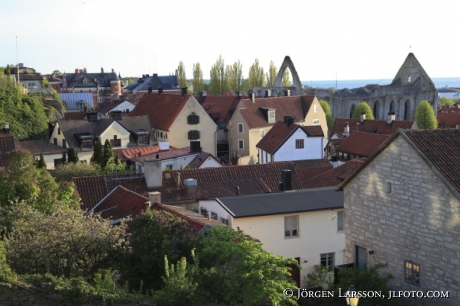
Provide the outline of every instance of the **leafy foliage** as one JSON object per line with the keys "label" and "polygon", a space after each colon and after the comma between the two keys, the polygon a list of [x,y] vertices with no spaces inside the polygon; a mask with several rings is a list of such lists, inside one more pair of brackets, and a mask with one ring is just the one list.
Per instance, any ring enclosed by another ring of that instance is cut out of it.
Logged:
{"label": "leafy foliage", "polygon": [[227,83],[227,87],[228,91],[238,92],[241,91],[242,87],[243,78],[242,71],[242,66],[239,60],[238,62],[236,62],[232,65],[228,65],[226,69],[226,76],[225,76]]}
{"label": "leafy foliage", "polygon": [[260,66],[258,58],[257,60],[256,58],[254,64],[250,67],[248,81],[250,88],[257,87],[261,87],[265,86],[265,76],[263,67]]}
{"label": "leafy foliage", "polygon": [[40,157],[38,161],[37,162],[36,167],[40,169],[46,169],[46,162],[45,162],[43,153],[40,153]]}
{"label": "leafy foliage", "polygon": [[[352,285],[359,291],[381,291],[382,293],[386,293],[391,290],[387,283],[394,277],[391,274],[382,272],[381,269],[386,267],[389,265],[380,263],[369,267],[365,265],[361,267],[356,267],[352,269],[341,269],[339,272],[339,279],[340,281],[338,285],[332,285],[330,289],[337,291],[334,296],[338,296],[338,291],[340,287],[343,292]],[[388,299],[379,299],[378,305],[399,305],[397,299]],[[360,298],[359,305],[367,306],[376,305],[375,299],[367,298]]]}
{"label": "leafy foliage", "polygon": [[5,280],[10,280],[14,275],[9,266],[6,259],[6,251],[4,246],[3,241],[0,240],[0,281]]}
{"label": "leafy foliage", "polygon": [[11,268],[18,274],[23,274],[33,272],[42,274],[49,273],[67,278],[78,276],[92,277],[97,270],[103,268],[116,268],[123,253],[122,237],[125,232],[125,224],[115,227],[110,225],[110,220],[105,220],[97,215],[82,216],[81,211],[77,210],[57,210],[50,215],[44,215],[23,202],[16,205],[14,209],[16,218],[12,224],[12,231],[5,243]]}
{"label": "leafy foliage", "polygon": [[440,100],[438,105],[440,106],[444,106],[446,105],[450,107],[454,105],[454,101],[451,99],[447,97],[442,97]]}
{"label": "leafy foliage", "polygon": [[227,87],[227,81],[225,77],[225,68],[224,61],[221,55],[220,55],[216,62],[211,68],[210,72],[209,91],[211,95],[215,96],[222,95],[226,89]]}
{"label": "leafy foliage", "polygon": [[204,87],[203,74],[200,64],[201,63],[195,63],[197,64],[193,64],[193,78],[191,82],[192,82],[193,92],[194,94],[198,94],[198,93],[203,91]]}
{"label": "leafy foliage", "polygon": [[361,113],[365,113],[366,115],[366,120],[373,120],[375,119],[372,111],[370,107],[367,102],[363,101],[357,105],[353,113],[352,118],[357,118],[359,119],[361,115]]}
{"label": "leafy foliage", "polygon": [[163,282],[158,276],[163,274],[165,267],[164,256],[167,256],[170,261],[177,262],[183,257],[191,260],[192,249],[200,247],[201,237],[182,220],[168,213],[153,211],[148,211],[133,220],[130,225],[133,234],[131,238],[131,250],[125,262],[125,273],[122,277],[129,281],[131,290],[140,290],[142,282],[144,286],[142,289],[144,293],[152,290],[158,290],[162,288]]}
{"label": "leafy foliage", "polygon": [[416,108],[414,119],[419,129],[436,129],[438,125],[433,109],[429,102],[425,100],[420,103]]}
{"label": "leafy foliage", "polygon": [[272,60],[271,62],[270,60],[270,64],[267,74],[266,72],[266,77],[267,83],[266,83],[268,87],[274,86],[277,74],[277,68]]}
{"label": "leafy foliage", "polygon": [[176,70],[176,75],[178,82],[178,84],[180,88],[187,87],[187,82],[186,77],[185,66],[183,62],[181,60],[180,62],[177,69]]}
{"label": "leafy foliage", "polygon": [[105,169],[107,164],[108,164],[109,160],[113,158],[113,154],[114,155],[112,146],[109,140],[107,138],[104,144],[103,156],[102,165],[101,165],[103,169]]}
{"label": "leafy foliage", "polygon": [[71,163],[77,163],[79,159],[78,157],[78,153],[75,147],[69,147],[67,151],[68,158],[68,162]]}
{"label": "leafy foliage", "polygon": [[290,79],[291,73],[289,69],[290,68],[286,68],[283,74],[282,81],[282,82],[281,86],[286,87],[287,87],[291,86],[291,82]]}
{"label": "leafy foliage", "polygon": [[326,116],[326,120],[329,133],[332,129],[334,124],[335,119],[333,116],[328,102],[324,100],[320,100],[319,102]]}
{"label": "leafy foliage", "polygon": [[93,150],[93,155],[91,159],[91,161],[100,166],[102,166],[103,162],[102,146],[101,144],[97,139],[94,143]]}
{"label": "leafy foliage", "polygon": [[100,167],[93,163],[69,163],[65,164],[62,164],[56,167],[56,170],[52,172],[52,176],[59,182],[64,181],[70,181],[74,177],[87,176],[91,176],[95,175],[100,174]]}

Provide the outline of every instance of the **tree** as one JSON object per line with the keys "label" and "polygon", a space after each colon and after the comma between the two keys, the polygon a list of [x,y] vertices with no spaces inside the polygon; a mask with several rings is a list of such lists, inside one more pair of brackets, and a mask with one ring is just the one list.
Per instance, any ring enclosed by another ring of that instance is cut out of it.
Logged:
{"label": "tree", "polygon": [[262,87],[265,86],[265,78],[264,69],[260,66],[259,61],[256,57],[254,64],[250,67],[248,80],[250,88],[258,87]]}
{"label": "tree", "polygon": [[187,84],[186,75],[184,63],[181,60],[180,62],[177,69],[176,70],[176,75],[178,82],[178,84],[180,88],[187,87]]}
{"label": "tree", "polygon": [[203,77],[203,73],[201,68],[200,63],[195,63],[197,64],[193,64],[193,77],[192,81],[193,93],[196,94],[203,91],[204,85]]}
{"label": "tree", "polygon": [[450,107],[454,105],[454,101],[451,99],[447,97],[442,97],[440,100],[438,105],[440,106],[444,106],[446,105]]}
{"label": "tree", "polygon": [[54,70],[52,74],[56,77],[61,77],[62,75],[62,73],[58,70]]}
{"label": "tree", "polygon": [[198,254],[201,270],[199,286],[200,290],[200,296],[204,296],[207,300],[215,301],[219,304],[230,305],[260,305],[264,304],[277,305],[289,304],[297,305],[296,301],[283,296],[283,289],[288,288],[295,288],[296,286],[290,275],[288,265],[291,264],[298,267],[296,260],[274,255],[264,250],[261,244],[254,241],[252,237],[246,235],[241,231],[235,231],[227,227],[216,226],[206,232],[206,239],[203,239],[203,249]]}
{"label": "tree", "polygon": [[40,157],[38,161],[37,160],[37,164],[36,167],[40,169],[46,169],[46,162],[45,162],[43,153],[40,153]]}
{"label": "tree", "polygon": [[232,65],[228,65],[226,68],[226,72],[227,88],[228,90],[233,92],[237,92],[241,91],[243,78],[242,73],[242,66],[239,60],[238,62],[236,62]]}
{"label": "tree", "polygon": [[6,256],[6,250],[5,248],[2,240],[0,240],[0,279],[1,281],[10,279],[13,277],[13,273],[10,268],[7,261]]}
{"label": "tree", "polygon": [[277,73],[277,68],[272,60],[271,62],[270,60],[270,64],[268,72],[266,74],[267,86],[270,87],[274,86],[274,83],[276,79]]}
{"label": "tree", "polygon": [[67,162],[67,152],[65,151],[62,152],[62,158],[61,156],[62,162],[62,164],[66,164]]}
{"label": "tree", "polygon": [[209,88],[210,94],[215,96],[222,95],[226,89],[227,86],[226,81],[227,81],[225,77],[225,70],[224,59],[223,61],[221,54],[218,59],[214,65],[212,65],[210,72],[210,77]]}
{"label": "tree", "polygon": [[74,177],[89,176],[93,176],[99,174],[100,170],[99,166],[93,163],[68,163],[62,164],[57,166],[55,171],[52,172],[52,176],[59,182],[72,181],[70,180]]}
{"label": "tree", "polygon": [[77,163],[79,159],[78,157],[78,153],[75,147],[69,147],[67,152],[68,158],[68,162],[71,163]]}
{"label": "tree", "polygon": [[104,170],[110,159],[113,158],[113,149],[109,139],[106,139],[105,144],[104,142],[103,158],[102,165],[101,165]]}
{"label": "tree", "polygon": [[102,147],[101,143],[97,140],[94,142],[93,151],[93,155],[91,159],[92,162],[100,166],[102,166],[103,162],[103,158]]}
{"label": "tree", "polygon": [[186,257],[190,263],[192,259],[191,256],[193,248],[200,250],[201,236],[196,232],[184,221],[168,213],[148,210],[143,214],[139,216],[131,222],[130,227],[132,231],[132,236],[130,241],[131,251],[128,255],[124,263],[126,272],[122,278],[128,280],[131,290],[139,290],[143,282],[143,292],[151,290],[160,290],[163,286],[163,282],[159,276],[162,275],[165,270],[164,256],[166,255],[169,261],[175,262],[179,261],[182,257]]}
{"label": "tree", "polygon": [[326,120],[328,129],[328,132],[331,131],[335,120],[333,116],[328,102],[323,100],[319,100],[320,104],[326,116]]}
{"label": "tree", "polygon": [[283,74],[282,82],[281,86],[286,87],[290,87],[291,85],[290,76],[291,74],[289,68],[286,68]]}
{"label": "tree", "polygon": [[357,105],[353,113],[352,118],[357,118],[359,119],[361,115],[361,113],[365,113],[366,115],[366,120],[373,120],[375,119],[371,109],[367,102],[363,101]]}
{"label": "tree", "polygon": [[414,114],[414,119],[419,129],[436,129],[438,125],[432,106],[430,105],[428,101],[424,100],[416,107],[415,116]]}
{"label": "tree", "polygon": [[125,224],[118,226],[110,226],[111,220],[106,220],[97,215],[82,216],[81,210],[57,210],[50,215],[44,215],[30,207],[27,203],[15,205],[17,219],[12,226],[13,232],[5,242],[7,253],[11,268],[16,272],[20,274],[33,272],[42,274],[49,273],[53,275],[68,278],[75,276],[92,277],[99,269],[112,268],[117,268],[124,251],[123,238],[126,228]]}

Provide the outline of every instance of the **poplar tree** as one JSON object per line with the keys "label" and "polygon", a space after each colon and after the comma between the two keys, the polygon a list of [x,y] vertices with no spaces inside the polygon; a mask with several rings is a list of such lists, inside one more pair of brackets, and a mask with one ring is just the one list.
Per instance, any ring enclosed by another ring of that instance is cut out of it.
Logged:
{"label": "poplar tree", "polygon": [[268,72],[266,74],[267,86],[270,87],[274,86],[275,80],[276,80],[277,72],[277,68],[272,60],[271,62],[270,60],[270,64]]}
{"label": "poplar tree", "polygon": [[290,87],[291,85],[290,76],[291,74],[289,68],[286,68],[283,74],[282,81],[281,87]]}
{"label": "poplar tree", "polygon": [[434,111],[432,107],[427,100],[423,100],[416,108],[414,119],[419,129],[436,129],[438,125],[438,123],[434,114]]}
{"label": "poplar tree", "polygon": [[203,74],[200,64],[201,63],[195,63],[197,64],[193,64],[193,77],[192,82],[193,90],[194,94],[199,94],[197,93],[202,92],[204,87]]}
{"label": "poplar tree", "polygon": [[225,77],[225,70],[224,59],[223,61],[221,54],[215,64],[211,67],[210,73],[210,77],[209,88],[210,94],[215,96],[222,95],[226,88],[226,83],[227,81]]}
{"label": "poplar tree", "polygon": [[176,75],[178,82],[178,84],[180,88],[187,87],[187,83],[185,69],[184,63],[181,60],[180,62],[177,69],[176,70]]}
{"label": "poplar tree", "polygon": [[259,61],[256,57],[254,64],[250,67],[248,81],[249,85],[251,88],[258,87],[264,87],[265,85],[265,76],[263,67],[260,66]]}

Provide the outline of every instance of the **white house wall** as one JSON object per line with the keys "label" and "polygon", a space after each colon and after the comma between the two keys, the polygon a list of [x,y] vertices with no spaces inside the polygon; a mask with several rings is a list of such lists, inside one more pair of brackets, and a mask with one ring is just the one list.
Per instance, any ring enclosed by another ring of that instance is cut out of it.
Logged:
{"label": "white house wall", "polygon": [[[281,147],[275,154],[275,162],[282,161],[298,160],[309,159],[319,159],[323,158],[323,137],[308,137],[302,129],[298,128]],[[304,149],[296,149],[296,139],[304,139]]]}
{"label": "white house wall", "polygon": [[121,139],[121,144],[120,148],[125,148],[128,146],[130,133],[117,122],[115,120],[98,138],[102,145],[104,145],[106,139],[112,140],[116,134],[117,138],[117,139]]}
{"label": "white house wall", "polygon": [[[162,160],[161,163],[162,171],[166,170],[166,167],[172,165],[172,169],[170,170],[175,170],[182,169],[180,168],[185,169],[190,162],[198,155],[198,153],[196,154],[174,158],[166,159]],[[144,166],[140,163],[136,161],[136,168],[138,173],[144,173]]]}
{"label": "white house wall", "polygon": [[217,214],[217,220],[221,222],[221,218],[227,219],[229,222],[229,226],[232,226],[231,221],[232,218],[230,214],[215,200],[199,200],[199,211],[201,212],[202,207],[203,208],[207,210],[207,211],[211,213],[212,212]]}
{"label": "white house wall", "polygon": [[222,164],[218,162],[215,158],[211,157],[207,157],[205,161],[201,164],[199,168],[201,169],[204,168],[209,168],[222,167]]}

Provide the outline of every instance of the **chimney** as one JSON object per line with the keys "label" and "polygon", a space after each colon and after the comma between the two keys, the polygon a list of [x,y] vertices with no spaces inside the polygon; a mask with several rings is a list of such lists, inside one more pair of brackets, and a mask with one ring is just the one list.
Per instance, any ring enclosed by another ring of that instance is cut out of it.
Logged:
{"label": "chimney", "polygon": [[181,90],[181,96],[184,97],[187,93],[187,87],[182,87]]}
{"label": "chimney", "polygon": [[151,206],[155,205],[155,203],[162,204],[161,201],[161,193],[157,191],[153,192],[148,192],[148,195],[149,201],[151,204]]}
{"label": "chimney", "polygon": [[266,91],[265,89],[265,96],[266,98],[271,96],[271,92],[268,88]]}
{"label": "chimney", "polygon": [[251,93],[250,96],[251,101],[254,103],[255,103],[255,93]]}
{"label": "chimney", "polygon": [[104,70],[101,66],[101,74],[105,73],[104,72]]}
{"label": "chimney", "polygon": [[210,216],[210,212],[206,212],[206,217],[209,222],[211,220]]}
{"label": "chimney", "polygon": [[176,184],[178,187],[181,185],[181,176],[180,172],[177,172],[177,176],[176,179],[177,177]]}
{"label": "chimney", "polygon": [[291,170],[282,170],[282,178],[281,187],[281,191],[292,190],[292,175]]}
{"label": "chimney", "polygon": [[184,184],[187,194],[193,194],[197,192],[197,189],[198,183],[196,179],[189,178],[184,180]]}
{"label": "chimney", "polygon": [[292,116],[288,115],[287,115],[285,116],[284,117],[284,122],[288,128],[294,121],[294,118]]}
{"label": "chimney", "polygon": [[114,69],[112,67],[111,72],[114,73]]}
{"label": "chimney", "polygon": [[88,122],[97,122],[98,120],[97,112],[87,112],[86,115]]}
{"label": "chimney", "polygon": [[346,122],[345,124],[344,131],[343,133],[345,137],[348,137],[350,133],[349,122]]}
{"label": "chimney", "polygon": [[144,163],[144,172],[145,180],[147,188],[163,187],[162,186],[162,160],[160,159],[156,159],[152,160],[145,160]]}
{"label": "chimney", "polygon": [[161,95],[163,92],[163,87],[162,86],[158,86],[158,95]]}
{"label": "chimney", "polygon": [[238,197],[239,195],[240,187],[239,186],[235,186],[236,194]]}
{"label": "chimney", "polygon": [[154,72],[153,77],[157,77],[158,76],[156,72],[155,74]]}
{"label": "chimney", "polygon": [[366,119],[366,115],[365,112],[362,112],[360,116],[360,122],[363,124]]}
{"label": "chimney", "polygon": [[286,96],[291,96],[291,91],[290,90],[286,90],[284,91],[285,95]]}
{"label": "chimney", "polygon": [[112,118],[115,120],[122,120],[122,111],[112,111],[111,114]]}
{"label": "chimney", "polygon": [[3,122],[3,130],[4,134],[9,134],[9,129],[10,131],[9,127],[9,123],[7,122]]}
{"label": "chimney", "polygon": [[148,94],[151,94],[152,92],[152,86],[149,85],[148,88]]}
{"label": "chimney", "polygon": [[389,112],[388,115],[387,120],[387,124],[390,125],[391,125],[393,121],[395,121],[396,118],[395,113],[396,112]]}

